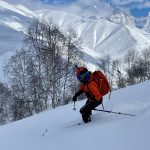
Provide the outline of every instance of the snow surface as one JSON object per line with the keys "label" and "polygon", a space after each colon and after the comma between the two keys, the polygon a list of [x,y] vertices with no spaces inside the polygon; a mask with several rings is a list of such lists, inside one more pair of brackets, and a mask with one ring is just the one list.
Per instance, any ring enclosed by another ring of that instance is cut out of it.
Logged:
{"label": "snow surface", "polygon": [[[99,149],[106,150],[146,150],[150,149],[150,141],[149,143],[150,135],[150,100],[149,102],[150,95],[149,91],[150,87],[150,81],[142,83],[112,92],[111,99],[106,96],[104,98],[104,105],[106,110],[111,110],[119,112],[129,113],[137,115],[133,117],[99,112],[93,112],[92,118],[92,122],[87,124],[83,124],[82,122],[79,110],[84,104],[85,102],[84,100],[76,103],[77,111],[72,111],[73,103],[53,109],[25,119],[12,123],[5,125],[0,127],[0,146],[2,150],[61,150],[59,149],[66,150],[91,150],[91,149],[95,150]],[[77,126],[77,123],[82,123],[82,124]],[[100,105],[98,108],[101,109]]]}
{"label": "snow surface", "polygon": [[[79,112],[80,108],[84,105],[85,101],[84,100],[76,103],[77,111],[73,111],[73,104],[69,104],[65,106],[59,107],[53,110],[50,110],[28,118],[0,127],[0,150],[59,150],[82,150],[84,149],[89,150],[93,149],[94,150],[100,149],[105,150],[146,150],[150,149],[150,141],[149,143],[150,135],[150,100],[149,102],[150,95],[149,91],[150,87],[150,81],[133,86],[132,86],[112,92],[111,100],[108,100],[108,96],[104,97],[105,110],[110,110],[127,113],[136,114],[136,116],[134,117],[97,112],[93,112],[92,118],[92,122],[88,124],[76,125],[77,123],[82,122]],[[96,58],[108,53],[116,57],[122,57],[128,49],[135,48],[139,51],[144,48],[148,47],[150,44],[150,34],[134,27],[117,24],[101,18],[93,17],[86,18],[73,14],[60,11],[50,10],[41,10],[34,12],[20,5],[12,5],[0,0],[0,81],[4,80],[3,67],[4,63],[18,50],[21,49],[23,37],[26,32],[26,28],[33,17],[39,16],[45,18],[53,17],[54,21],[60,25],[64,30],[67,27],[74,27],[79,36],[83,38],[84,43],[83,48],[84,59],[88,64],[91,69],[95,70]]]}
{"label": "snow surface", "polygon": [[28,23],[31,19],[31,15],[33,15],[33,13],[26,8],[22,7],[24,6],[16,5],[11,5],[5,2],[0,0],[0,81],[5,81],[6,79],[3,71],[3,67],[10,57],[10,56],[14,55],[16,51],[21,49],[23,42],[23,38],[26,31],[26,29],[29,23]]}
{"label": "snow surface", "polygon": [[150,46],[150,34],[139,29],[133,26],[129,26],[116,23],[104,18],[86,18],[73,14],[60,11],[56,10],[47,10],[43,10],[35,11],[35,15],[36,13],[40,18],[44,18],[47,19],[51,18],[64,30],[69,27],[73,28],[81,39],[83,39],[83,43],[90,49],[96,53],[98,57],[101,57],[108,54],[115,58],[120,58],[124,56],[128,50],[134,49],[138,51],[140,51]]}

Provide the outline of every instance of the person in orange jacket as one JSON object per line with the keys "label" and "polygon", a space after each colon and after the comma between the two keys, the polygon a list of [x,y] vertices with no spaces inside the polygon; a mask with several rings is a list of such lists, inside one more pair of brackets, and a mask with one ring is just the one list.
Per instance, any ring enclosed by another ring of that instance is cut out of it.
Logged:
{"label": "person in orange jacket", "polygon": [[87,68],[83,67],[77,67],[76,71],[76,75],[81,84],[78,92],[73,96],[73,100],[74,102],[77,101],[77,97],[82,94],[85,93],[86,97],[87,95],[87,100],[85,104],[80,110],[80,112],[82,116],[83,121],[86,123],[91,122],[91,118],[90,116],[92,112],[93,108],[94,109],[101,104],[102,104],[103,98],[101,93],[97,84],[93,79],[93,75]]}

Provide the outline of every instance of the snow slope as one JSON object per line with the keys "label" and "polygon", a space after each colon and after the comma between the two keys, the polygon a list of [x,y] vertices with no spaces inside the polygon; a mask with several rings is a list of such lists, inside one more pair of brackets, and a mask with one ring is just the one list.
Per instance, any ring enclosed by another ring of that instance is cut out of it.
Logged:
{"label": "snow slope", "polygon": [[[79,112],[80,107],[86,102],[82,101],[76,103],[77,112],[72,110],[74,104],[69,104],[65,106],[59,107],[53,110],[48,111],[16,122],[5,125],[0,127],[0,136],[1,150],[50,150],[48,149],[56,150],[66,150],[82,150],[84,149],[89,150],[93,149],[112,150],[134,150],[132,149],[141,150],[148,150],[150,147],[149,138],[150,140],[150,128],[149,130],[150,122],[150,103],[149,99],[150,95],[149,91],[150,87],[150,81],[142,83],[122,89],[113,92],[110,101],[107,97],[104,97],[104,101],[105,109],[110,110],[127,113],[136,114],[136,116],[134,117],[125,116],[121,115],[111,114],[100,112],[93,112],[92,118],[92,122],[87,124],[77,125],[77,123],[82,122]],[[101,109],[100,105],[98,109]]]}
{"label": "snow slope", "polygon": [[23,37],[26,31],[27,25],[28,27],[28,22],[32,19],[33,15],[33,13],[26,8],[20,5],[11,5],[5,2],[0,0],[0,80],[4,80],[3,67],[4,65],[10,57],[11,56],[17,51],[15,50],[20,50],[21,46],[22,48]]}
{"label": "snow slope", "polygon": [[150,12],[149,12],[146,23],[145,24],[143,28],[143,30],[150,33]]}
{"label": "snow slope", "polygon": [[69,27],[73,28],[77,33],[83,40],[84,44],[90,49],[96,53],[98,57],[101,57],[106,54],[110,54],[113,57],[120,57],[124,56],[126,52],[130,49],[134,49],[138,51],[140,51],[145,48],[150,46],[150,34],[139,29],[138,29],[132,25],[133,26],[129,26],[117,23],[113,22],[113,19],[110,20],[102,18],[86,17],[81,17],[74,14],[64,12],[56,10],[48,10],[44,9],[46,10],[40,10],[35,12],[40,18],[44,18],[47,19],[51,18],[64,30]]}

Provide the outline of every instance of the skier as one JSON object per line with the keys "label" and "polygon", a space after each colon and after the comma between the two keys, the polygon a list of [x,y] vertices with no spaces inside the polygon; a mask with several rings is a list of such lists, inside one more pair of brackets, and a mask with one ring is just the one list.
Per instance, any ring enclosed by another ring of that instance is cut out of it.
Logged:
{"label": "skier", "polygon": [[101,104],[102,104],[103,99],[103,95],[101,91],[100,90],[98,85],[94,79],[94,73],[91,73],[87,68],[83,67],[77,67],[76,71],[76,75],[81,84],[79,90],[73,97],[73,101],[75,102],[77,101],[77,97],[82,94],[85,93],[86,97],[87,95],[87,100],[85,104],[80,110],[80,112],[82,116],[83,121],[86,123],[91,122],[91,118],[90,116],[92,112],[93,108],[94,109]]}

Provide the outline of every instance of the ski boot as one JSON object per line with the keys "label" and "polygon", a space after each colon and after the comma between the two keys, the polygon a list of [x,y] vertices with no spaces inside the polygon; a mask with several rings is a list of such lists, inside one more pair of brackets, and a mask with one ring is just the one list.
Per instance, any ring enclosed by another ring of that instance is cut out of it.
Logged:
{"label": "ski boot", "polygon": [[91,118],[90,115],[84,114],[82,114],[82,119],[84,122],[85,123],[91,122]]}

